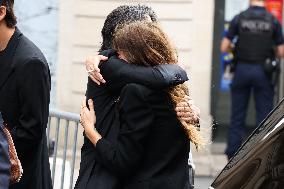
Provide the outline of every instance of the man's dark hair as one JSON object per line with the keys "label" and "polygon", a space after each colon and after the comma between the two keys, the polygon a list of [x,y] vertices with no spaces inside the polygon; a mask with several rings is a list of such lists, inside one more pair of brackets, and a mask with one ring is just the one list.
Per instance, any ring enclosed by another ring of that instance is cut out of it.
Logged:
{"label": "man's dark hair", "polygon": [[1,6],[5,6],[6,8],[6,15],[4,19],[7,25],[7,27],[11,28],[15,26],[16,26],[17,22],[17,19],[14,12],[14,0],[3,0],[2,4],[1,5]]}
{"label": "man's dark hair", "polygon": [[157,22],[157,17],[154,11],[150,7],[143,5],[122,5],[124,6],[120,6],[112,11],[107,17],[104,24],[103,28],[101,32],[103,40],[100,51],[106,50],[112,47],[112,42],[115,30],[117,26],[125,23],[144,20],[149,16],[153,22]]}

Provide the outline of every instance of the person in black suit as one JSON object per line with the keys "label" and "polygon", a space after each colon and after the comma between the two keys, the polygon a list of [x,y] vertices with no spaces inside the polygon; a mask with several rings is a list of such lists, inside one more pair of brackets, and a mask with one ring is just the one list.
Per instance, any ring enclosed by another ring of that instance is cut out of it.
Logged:
{"label": "person in black suit", "polygon": [[52,189],[50,169],[48,156],[46,133],[46,129],[49,111],[50,93],[50,74],[47,62],[43,54],[29,39],[24,36],[16,26],[16,18],[13,10],[14,0],[3,0],[0,9],[0,99],[0,110],[6,123],[8,124],[17,152],[23,168],[23,175],[19,183],[11,185],[10,189]]}
{"label": "person in black suit", "polygon": [[1,113],[0,114],[0,158],[0,183],[1,189],[8,189],[10,180],[10,166],[9,151],[7,139],[3,130],[3,121]]}
{"label": "person in black suit", "polygon": [[[182,85],[174,86],[166,90],[151,89],[145,86],[138,84],[128,84],[123,89],[118,100],[117,107],[119,114],[120,125],[111,126],[119,129],[119,133],[117,137],[117,141],[111,141],[107,139],[100,134],[100,130],[95,130],[93,126],[96,122],[93,100],[88,100],[89,110],[83,102],[81,113],[81,123],[85,130],[85,134],[93,144],[96,151],[96,161],[108,169],[122,181],[118,188],[129,189],[143,189],[147,188],[156,189],[166,189],[189,188],[188,156],[190,149],[190,140],[198,147],[205,144],[203,139],[195,126],[185,122],[176,115],[174,108],[188,93],[187,85]],[[132,64],[137,64],[143,66],[155,66],[166,62],[177,63],[177,57],[174,50],[165,34],[157,24],[143,21],[131,23],[116,31],[113,44],[114,49],[118,50],[119,58]],[[93,185],[94,189],[98,186]]]}
{"label": "person in black suit", "polygon": [[[101,54],[107,57],[112,57],[100,65],[100,72],[95,72],[102,74],[107,82],[100,85],[100,83],[96,84],[96,80],[92,77],[92,73],[90,73],[86,95],[87,99],[92,98],[96,104],[95,109],[97,113],[97,128],[105,138],[111,141],[116,141],[118,131],[118,127],[112,127],[114,124],[119,122],[116,112],[116,104],[121,88],[125,86],[125,84],[135,82],[143,84],[153,88],[160,89],[181,83],[187,80],[187,76],[184,70],[176,65],[162,65],[155,67],[142,67],[128,64],[121,60],[111,55],[115,54],[112,50],[108,50],[111,44],[112,35],[117,25],[120,23],[146,19],[147,15],[156,21],[156,16],[152,9],[146,6],[141,6],[121,6],[112,11],[108,16],[106,20],[102,31],[103,41],[101,49]],[[119,179],[105,168],[95,161],[96,151],[88,138],[84,137],[84,143],[81,152],[81,159],[79,176],[77,180],[75,188],[78,189],[86,189],[91,188],[95,185],[97,189],[106,189],[119,188]],[[182,108],[180,110],[186,110],[185,113],[181,111],[185,120],[194,116],[187,114],[189,107]],[[106,60],[107,58],[99,55],[97,60],[101,59]],[[188,106],[186,102],[182,105]],[[87,65],[88,69],[93,69],[88,66]]]}

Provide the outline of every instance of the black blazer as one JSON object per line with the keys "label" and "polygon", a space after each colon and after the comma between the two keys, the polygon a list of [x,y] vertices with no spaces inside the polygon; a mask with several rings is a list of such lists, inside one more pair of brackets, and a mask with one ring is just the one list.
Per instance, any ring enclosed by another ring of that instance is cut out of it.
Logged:
{"label": "black blazer", "polygon": [[178,119],[170,98],[168,94],[161,90],[152,90],[144,86],[137,84],[129,84],[123,90],[120,97],[119,108],[121,125],[114,125],[120,129],[116,144],[104,138],[98,141],[96,148],[97,153],[96,160],[118,176],[125,182],[121,185],[123,189],[184,189],[189,188],[188,161],[188,155],[190,151],[190,144],[187,136]]}
{"label": "black blazer", "polygon": [[8,189],[10,180],[10,167],[9,150],[7,141],[6,136],[3,130],[3,121],[1,113],[0,114],[0,158],[0,183],[1,189]]}
{"label": "black blazer", "polygon": [[3,113],[4,119],[9,125],[18,155],[23,167],[24,173],[20,182],[11,186],[10,189],[50,189],[52,188],[47,146],[46,133],[46,129],[49,111],[50,87],[50,75],[48,65],[45,58],[39,49],[17,29],[16,30],[6,49],[0,53],[0,60],[1,64],[0,73],[0,111]]}
{"label": "black blazer", "polygon": [[[154,67],[142,67],[129,64],[122,60],[117,58],[116,53],[111,50],[101,53],[109,57],[109,60],[100,65],[101,71],[107,83],[99,86],[90,79],[88,81],[87,90],[86,94],[87,98],[92,98],[94,102],[97,119],[96,127],[101,134],[108,140],[113,142],[117,141],[117,135],[120,128],[113,125],[119,125],[119,120],[116,103],[121,90],[127,83],[135,82],[144,84],[150,87],[159,89],[178,84],[188,80],[186,72],[176,65],[165,65]],[[81,152],[81,159],[79,175],[75,188],[78,189],[90,189],[96,186],[96,189],[119,189],[120,181],[117,176],[110,172],[104,167],[95,162],[96,151],[93,144],[84,136],[84,143]]]}

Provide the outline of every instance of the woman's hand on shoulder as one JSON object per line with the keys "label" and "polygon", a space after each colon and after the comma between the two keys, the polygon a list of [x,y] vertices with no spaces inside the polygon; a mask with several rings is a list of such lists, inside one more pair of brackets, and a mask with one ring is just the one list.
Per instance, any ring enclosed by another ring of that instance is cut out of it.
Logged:
{"label": "woman's hand on shoulder", "polygon": [[108,57],[106,57],[102,55],[97,55],[93,56],[89,56],[87,57],[85,62],[86,70],[89,76],[93,81],[99,85],[106,82],[100,72],[99,66],[99,62],[108,60]]}

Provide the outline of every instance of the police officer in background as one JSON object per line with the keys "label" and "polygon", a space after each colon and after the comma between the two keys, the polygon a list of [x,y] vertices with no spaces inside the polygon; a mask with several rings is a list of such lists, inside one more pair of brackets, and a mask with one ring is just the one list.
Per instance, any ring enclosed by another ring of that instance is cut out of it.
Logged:
{"label": "police officer in background", "polygon": [[235,62],[234,77],[231,86],[231,121],[228,133],[228,142],[226,152],[225,152],[229,160],[238,149],[242,143],[244,132],[245,119],[249,100],[251,92],[254,94],[255,106],[257,114],[256,117],[257,125],[264,119],[273,108],[274,87],[271,83],[270,73],[266,70],[267,67],[272,66],[272,60],[276,58],[282,58],[284,55],[284,43],[281,25],[276,18],[265,9],[265,0],[251,0],[249,8],[234,17],[230,24],[229,30],[227,34],[223,39],[221,45],[221,51],[224,53],[232,50],[233,40],[238,39],[233,50],[235,55]]}

